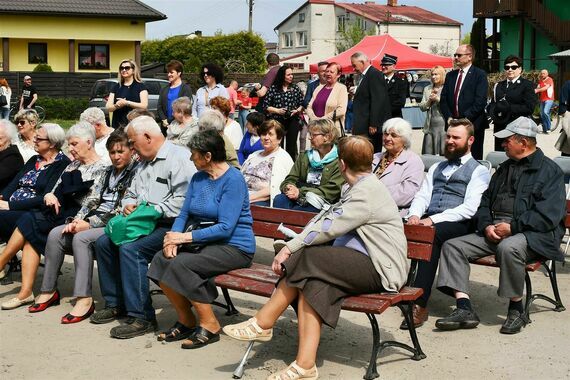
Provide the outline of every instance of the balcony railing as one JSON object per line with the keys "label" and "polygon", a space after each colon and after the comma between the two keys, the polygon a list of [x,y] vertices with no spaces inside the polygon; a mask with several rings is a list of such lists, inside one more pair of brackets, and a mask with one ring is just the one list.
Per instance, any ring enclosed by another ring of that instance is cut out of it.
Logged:
{"label": "balcony railing", "polygon": [[510,16],[517,16],[524,13],[523,0],[473,0],[473,15],[477,18],[481,17],[490,18]]}

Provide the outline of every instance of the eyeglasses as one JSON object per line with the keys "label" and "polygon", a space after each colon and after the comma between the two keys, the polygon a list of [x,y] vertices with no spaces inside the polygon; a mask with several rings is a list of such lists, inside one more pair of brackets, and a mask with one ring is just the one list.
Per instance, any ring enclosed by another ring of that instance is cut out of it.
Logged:
{"label": "eyeglasses", "polygon": [[211,74],[210,73],[206,71],[207,72],[203,72],[203,76],[211,76]]}
{"label": "eyeglasses", "polygon": [[384,67],[394,66],[392,65],[394,64],[382,64],[379,66]]}
{"label": "eyeglasses", "polygon": [[318,136],[322,136],[325,134],[321,133],[315,133],[313,134],[309,133],[308,135],[309,139],[312,139]]}
{"label": "eyeglasses", "polygon": [[34,136],[33,140],[37,142],[45,141],[49,141],[49,138],[42,138],[35,136]]}
{"label": "eyeglasses", "polygon": [[466,55],[470,55],[470,53],[461,54],[457,53],[453,54],[453,57],[458,58],[459,58]]}
{"label": "eyeglasses", "polygon": [[22,125],[26,124],[27,120],[19,120],[18,122],[17,120],[17,125]]}
{"label": "eyeglasses", "polygon": [[513,71],[519,68],[521,66],[517,65],[504,65],[504,70],[506,71],[513,70]]}
{"label": "eyeglasses", "polygon": [[120,66],[120,71],[128,71],[132,69],[132,66]]}

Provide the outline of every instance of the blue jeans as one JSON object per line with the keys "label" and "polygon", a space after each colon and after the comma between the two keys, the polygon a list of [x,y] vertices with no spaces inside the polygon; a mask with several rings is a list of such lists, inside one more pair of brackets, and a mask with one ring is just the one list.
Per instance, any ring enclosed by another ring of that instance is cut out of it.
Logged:
{"label": "blue jeans", "polygon": [[279,194],[274,198],[273,205],[274,208],[287,209],[294,210],[312,212],[317,213],[321,210],[319,210],[309,204],[302,206],[295,202],[290,200],[285,194]]}
{"label": "blue jeans", "polygon": [[548,101],[541,102],[540,105],[540,113],[542,124],[543,132],[545,133],[551,129],[551,126],[550,111],[553,104],[553,100],[546,100]]}
{"label": "blue jeans", "polygon": [[135,241],[118,246],[113,243],[108,236],[104,235],[97,239],[95,247],[101,292],[106,303],[106,307],[124,307],[130,316],[150,321],[155,319],[155,313],[149,293],[149,281],[147,277],[148,265],[152,260],[156,253],[162,249],[164,236],[169,229],[165,228],[157,228],[154,232]]}
{"label": "blue jeans", "polygon": [[4,119],[8,120],[9,119],[10,109],[9,107],[0,107],[0,119]]}
{"label": "blue jeans", "polygon": [[242,129],[242,133],[245,133],[246,129],[247,118],[248,114],[249,116],[250,110],[246,109],[240,109],[239,112],[238,117],[239,123]]}

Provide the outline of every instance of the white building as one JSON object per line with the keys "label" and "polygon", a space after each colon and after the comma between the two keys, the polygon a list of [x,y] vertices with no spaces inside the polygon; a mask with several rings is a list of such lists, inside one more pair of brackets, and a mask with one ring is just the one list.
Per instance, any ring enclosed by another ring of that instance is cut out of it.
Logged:
{"label": "white building", "polygon": [[332,0],[308,0],[275,27],[279,37],[278,46],[279,54],[284,62],[296,69],[308,71],[310,64],[329,58],[339,53],[337,45],[342,39],[342,28],[355,24],[370,34],[380,35],[388,33],[400,42],[424,52],[450,56],[461,42],[461,23],[421,8],[413,6],[397,5],[397,0],[388,0],[386,5],[377,4],[374,0],[361,3],[343,3]]}

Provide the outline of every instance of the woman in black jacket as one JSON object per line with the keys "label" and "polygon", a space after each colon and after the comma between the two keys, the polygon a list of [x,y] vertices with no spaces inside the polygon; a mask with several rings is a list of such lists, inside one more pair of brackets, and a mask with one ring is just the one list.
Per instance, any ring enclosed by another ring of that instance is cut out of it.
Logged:
{"label": "woman in black jacket", "polygon": [[17,141],[17,133],[16,128],[9,120],[0,120],[0,193],[2,191],[24,164],[23,159],[17,145],[15,145],[15,141]]}

